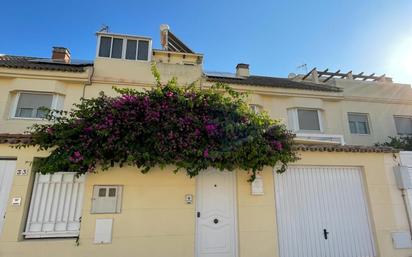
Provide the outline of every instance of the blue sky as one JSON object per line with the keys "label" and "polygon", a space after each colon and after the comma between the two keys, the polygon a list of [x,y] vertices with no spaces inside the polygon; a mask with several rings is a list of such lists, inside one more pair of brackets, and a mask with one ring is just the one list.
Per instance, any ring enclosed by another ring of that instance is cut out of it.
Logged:
{"label": "blue sky", "polygon": [[168,23],[172,31],[190,47],[197,52],[205,54],[204,65],[205,70],[233,72],[237,63],[249,63],[253,74],[278,76],[285,77],[291,72],[304,72],[296,67],[306,63],[308,68],[316,67],[323,69],[349,71],[381,74],[385,73],[399,82],[412,83],[412,0],[349,0],[343,1],[321,0],[304,1],[288,0],[281,1],[271,0],[226,1],[222,0],[142,1],[20,1],[2,1],[0,18],[1,30],[0,53],[44,57],[50,56],[51,46],[64,46],[70,49],[74,59],[94,59],[96,41],[94,33],[104,24],[108,24],[112,32],[152,36],[155,48],[160,48],[159,39],[159,24]]}

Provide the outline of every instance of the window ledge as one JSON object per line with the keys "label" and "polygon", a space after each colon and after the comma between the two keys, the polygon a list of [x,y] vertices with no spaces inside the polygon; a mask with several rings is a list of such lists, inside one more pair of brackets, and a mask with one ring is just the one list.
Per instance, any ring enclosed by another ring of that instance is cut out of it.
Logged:
{"label": "window ledge", "polygon": [[24,232],[23,234],[25,237],[25,239],[29,239],[42,238],[46,239],[61,238],[69,238],[78,237],[79,235],[79,231],[64,231],[60,232],[49,232],[51,233],[45,232]]}
{"label": "window ledge", "polygon": [[301,133],[297,132],[296,135],[295,141],[305,143],[315,143],[332,144],[336,144],[345,145],[344,136],[342,135],[325,134],[305,133]]}
{"label": "window ledge", "polygon": [[35,121],[47,121],[46,119],[42,118],[36,118],[20,117],[10,117],[9,120],[20,120]]}
{"label": "window ledge", "polygon": [[138,60],[119,58],[115,58],[107,57],[97,56],[96,59],[109,60],[125,61],[128,62],[135,62],[150,63],[151,61],[150,59],[146,60]]}
{"label": "window ledge", "polygon": [[306,134],[319,135],[323,135],[324,133],[323,131],[319,130],[298,130],[294,132],[297,134]]}

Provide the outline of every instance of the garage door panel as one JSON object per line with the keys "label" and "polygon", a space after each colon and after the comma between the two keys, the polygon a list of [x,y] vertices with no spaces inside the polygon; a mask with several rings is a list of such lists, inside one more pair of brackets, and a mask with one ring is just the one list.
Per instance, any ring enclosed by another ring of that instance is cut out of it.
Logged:
{"label": "garage door panel", "polygon": [[339,256],[376,256],[372,239],[366,199],[363,187],[361,172],[359,168],[347,167],[326,167],[304,166],[295,166],[289,168],[287,172],[275,175],[276,199],[279,239],[280,257],[326,256],[330,257]]}
{"label": "garage door panel", "polygon": [[16,165],[16,161],[14,160],[0,160],[0,235],[1,235],[7,208],[9,196],[12,186]]}

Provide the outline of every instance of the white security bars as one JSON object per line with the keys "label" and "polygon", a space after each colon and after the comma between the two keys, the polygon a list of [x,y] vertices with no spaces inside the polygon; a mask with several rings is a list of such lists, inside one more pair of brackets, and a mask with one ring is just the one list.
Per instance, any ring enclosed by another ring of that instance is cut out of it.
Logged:
{"label": "white security bars", "polygon": [[75,173],[69,172],[55,172],[57,173],[44,175],[38,173],[35,178],[26,227],[24,234],[26,238],[61,237],[75,237],[79,235],[81,217],[83,201],[85,176],[84,175],[77,178]]}

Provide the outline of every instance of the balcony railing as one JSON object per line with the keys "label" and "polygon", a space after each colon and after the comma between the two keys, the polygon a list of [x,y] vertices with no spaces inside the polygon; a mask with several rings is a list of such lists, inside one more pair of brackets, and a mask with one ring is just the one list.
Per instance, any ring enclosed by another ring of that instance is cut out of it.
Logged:
{"label": "balcony railing", "polygon": [[295,141],[299,143],[314,144],[336,144],[345,145],[344,139],[343,135],[323,134],[300,133],[299,133],[296,133],[296,136]]}

